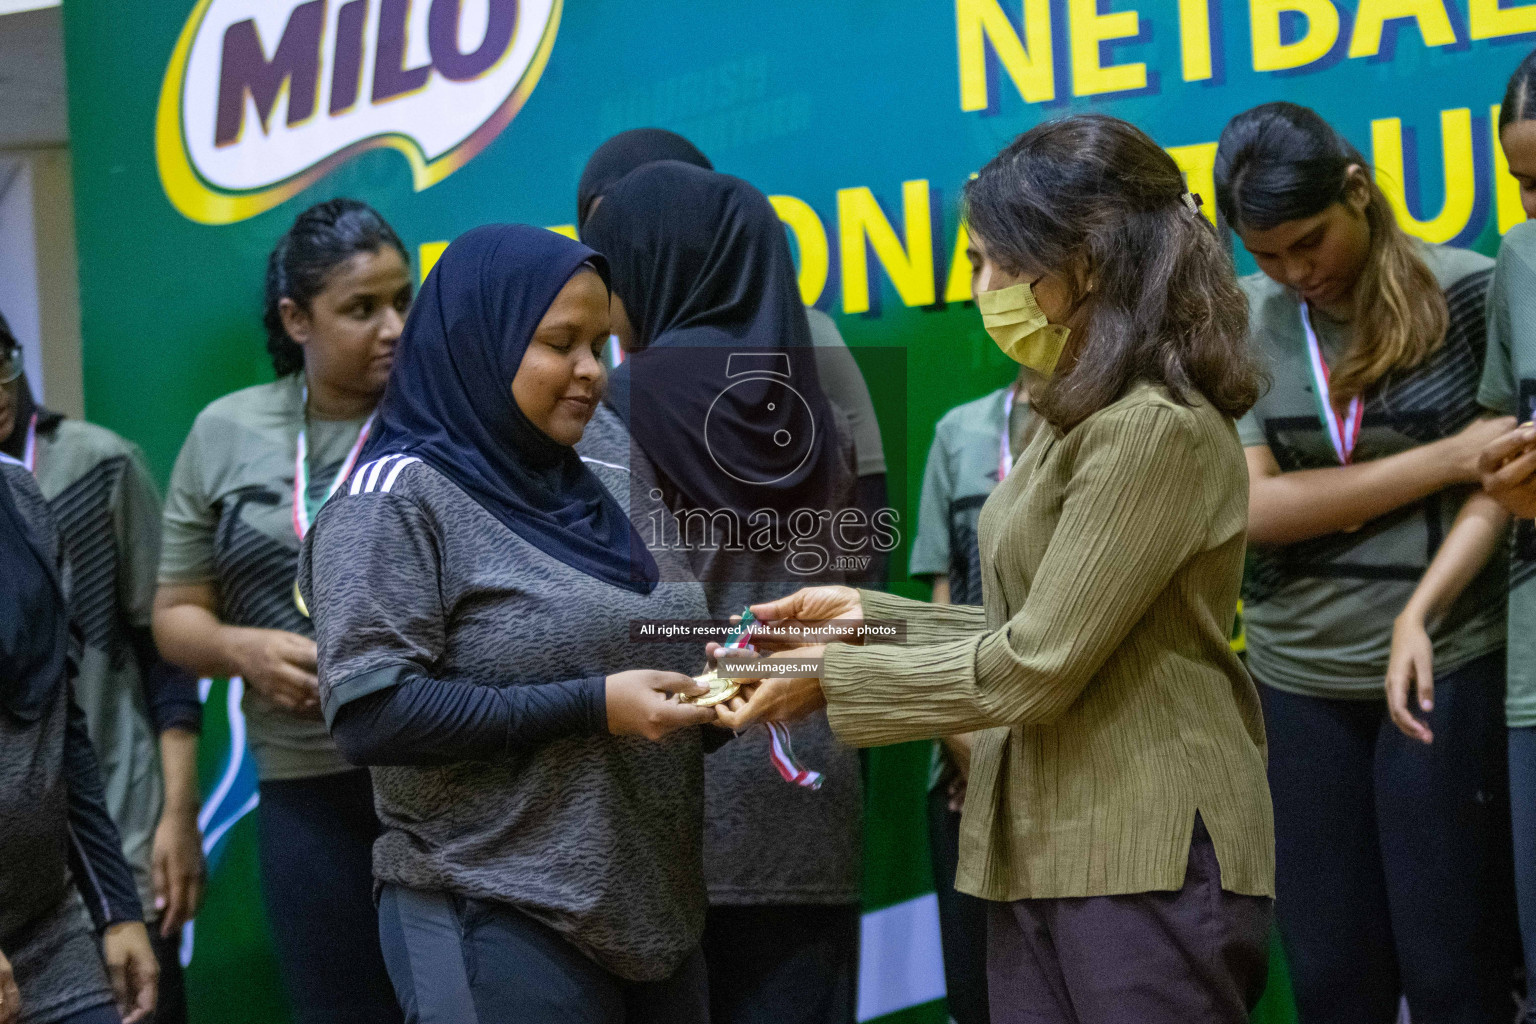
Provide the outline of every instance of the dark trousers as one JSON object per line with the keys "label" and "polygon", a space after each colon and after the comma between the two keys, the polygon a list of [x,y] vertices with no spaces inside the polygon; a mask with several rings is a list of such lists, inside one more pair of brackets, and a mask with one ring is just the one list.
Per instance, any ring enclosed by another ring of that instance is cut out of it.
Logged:
{"label": "dark trousers", "polygon": [[1243,1024],[1265,990],[1268,968],[1268,939],[1274,903],[1266,897],[1244,896],[1222,891],[1215,849],[1197,814],[1184,886],[1178,891],[1080,898],[1032,899],[989,904],[988,966],[992,1021],[1002,1024]]}
{"label": "dark trousers", "polygon": [[1513,1017],[1510,989],[1518,943],[1514,928],[1506,744],[1503,722],[1504,656],[1500,651],[1436,678],[1431,747],[1406,738],[1390,721],[1383,700],[1328,700],[1260,687],[1268,736],[1269,770],[1277,837],[1277,913],[1302,1024],[1385,1024],[1396,1019],[1401,994],[1406,996],[1414,1024],[1485,1024]]}
{"label": "dark trousers", "polygon": [[368,772],[359,770],[309,779],[261,782],[258,813],[258,850],[263,897],[282,976],[296,1024],[398,1024],[402,1019],[379,949],[377,918],[372,898],[372,844],[380,833]]}
{"label": "dark trousers", "polygon": [[121,1024],[122,1019],[114,1004],[110,1003],[75,1012],[55,1022],[55,1024]]}
{"label": "dark trousers", "polygon": [[954,886],[958,860],[960,813],[950,810],[947,786],[935,786],[928,796],[928,834],[935,889],[938,901],[948,1013],[957,1024],[989,1024],[986,966],[988,902],[957,891]]}
{"label": "dark trousers", "polygon": [[1514,866],[1519,924],[1524,954],[1527,999],[1526,1024],[1536,1024],[1536,727],[1508,729],[1508,750],[1513,836]]}
{"label": "dark trousers", "polygon": [[149,921],[147,926],[160,971],[156,1008],[149,1024],[187,1024],[187,1008],[183,970],[180,961],[181,932],[178,931],[167,937],[160,936],[159,921]]}
{"label": "dark trousers", "polygon": [[386,961],[408,1024],[709,1024],[703,956],[697,951],[668,979],[645,983],[628,981],[608,972],[551,929],[507,905],[386,884],[381,893],[378,928]]}
{"label": "dark trousers", "polygon": [[857,991],[860,908],[856,906],[781,905],[777,906],[718,906],[709,908],[703,944],[708,967],[710,1012],[713,1024],[853,1024]]}

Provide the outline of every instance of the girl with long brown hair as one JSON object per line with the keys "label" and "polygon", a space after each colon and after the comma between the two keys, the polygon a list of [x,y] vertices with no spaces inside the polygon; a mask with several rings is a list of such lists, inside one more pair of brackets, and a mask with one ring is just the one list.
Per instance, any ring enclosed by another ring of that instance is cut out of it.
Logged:
{"label": "girl with long brown hair", "polygon": [[1223,130],[1216,162],[1218,206],[1262,271],[1246,279],[1252,341],[1268,362],[1274,385],[1239,425],[1251,479],[1245,612],[1250,668],[1260,686],[1270,743],[1269,776],[1275,805],[1278,917],[1304,1024],[1388,1021],[1405,993],[1415,1021],[1484,1022],[1507,1012],[1510,971],[1508,807],[1503,751],[1504,603],[1501,566],[1484,571],[1431,627],[1439,662],[1432,725],[1441,738],[1435,755],[1393,729],[1383,690],[1395,617],[1479,480],[1477,454],[1512,422],[1481,420],[1477,394],[1485,346],[1484,300],[1492,262],[1474,252],[1420,243],[1404,234],[1361,155],[1314,111],[1288,103],[1268,103],[1239,115]]}

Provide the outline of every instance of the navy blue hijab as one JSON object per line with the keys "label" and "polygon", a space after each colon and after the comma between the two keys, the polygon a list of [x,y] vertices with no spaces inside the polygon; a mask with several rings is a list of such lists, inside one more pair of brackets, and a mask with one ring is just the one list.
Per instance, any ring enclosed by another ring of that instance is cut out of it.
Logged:
{"label": "navy blue hijab", "polygon": [[538,325],[562,288],[586,264],[596,269],[607,283],[608,269],[603,257],[581,244],[547,230],[523,225],[493,225],[473,229],[450,244],[428,277],[409,314],[372,436],[361,461],[395,452],[415,455],[451,480],[512,531],[551,556],[597,579],[640,593],[650,593],[659,578],[656,563],[615,498],[580,459],[574,448],[555,441],[530,422],[513,399],[510,386]]}

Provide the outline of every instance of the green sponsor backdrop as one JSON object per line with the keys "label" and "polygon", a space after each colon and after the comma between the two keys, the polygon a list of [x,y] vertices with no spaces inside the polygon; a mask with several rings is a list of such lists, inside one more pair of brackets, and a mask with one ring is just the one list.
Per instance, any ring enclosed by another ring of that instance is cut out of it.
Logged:
{"label": "green sponsor backdrop", "polygon": [[[258,319],[266,251],[303,205],[335,195],[356,195],[379,206],[414,251],[488,221],[570,224],[582,161],[610,133],[644,124],[670,127],[692,138],[724,170],[748,178],[776,197],[801,253],[807,297],[836,315],[850,346],[906,348],[905,386],[872,381],[888,438],[905,438],[905,451],[891,451],[907,538],[932,425],[947,408],[1006,383],[1013,370],[980,329],[956,256],[957,195],[965,179],[1016,133],[1046,117],[1097,110],[1134,120],[1174,153],[1211,210],[1209,172],[1216,137],[1229,116],[1256,103],[1282,97],[1320,109],[1373,160],[1406,225],[1421,236],[1491,251],[1520,210],[1490,125],[1490,109],[1536,31],[1536,5],[1497,0],[1248,0],[784,0],[780,3],[578,0],[559,12],[546,66],[513,121],[461,168],[421,192],[402,153],[386,148],[353,155],[278,206],[230,224],[194,223],[170,203],[156,159],[155,128],[159,95],[182,30],[206,3],[65,0],[88,415],[140,443],[163,482],[195,412],[225,391],[270,378]],[[195,944],[190,990],[199,1021],[283,1021],[254,881],[253,822],[228,806],[213,809],[228,828]],[[928,752],[919,746],[877,752],[871,761],[868,903],[871,910],[905,902],[929,889],[920,800]],[[222,682],[212,689],[205,760],[209,790],[229,775],[224,799],[242,791],[230,766]],[[261,7],[264,26],[282,26],[298,0],[219,1],[207,16],[227,26]],[[1260,1016],[1289,1020],[1283,972]],[[939,1003],[902,1010],[901,1020],[943,1019]],[[284,82],[270,119],[274,132],[289,99]],[[247,101],[246,139],[258,139],[257,109]],[[184,97],[218,88],[211,79],[189,81]],[[920,596],[922,589],[899,577],[895,587]]]}

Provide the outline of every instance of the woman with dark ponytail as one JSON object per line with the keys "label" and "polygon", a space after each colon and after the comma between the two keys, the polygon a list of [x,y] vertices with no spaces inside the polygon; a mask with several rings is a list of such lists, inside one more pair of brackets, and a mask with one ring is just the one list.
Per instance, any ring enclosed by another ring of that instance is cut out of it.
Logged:
{"label": "woman with dark ponytail", "polygon": [[272,251],[267,268],[264,320],[276,381],[225,395],[200,413],[175,465],[169,488],[154,630],[164,656],[198,675],[240,677],[245,687],[242,704],[259,779],[259,848],[263,895],[295,1019],[302,1024],[387,1024],[401,1019],[381,957],[371,891],[371,847],[379,832],[368,773],[345,762],[328,735],[319,710],[313,630],[295,582],[300,544],[319,508],[350,472],[365,441],[388,377],[412,293],[409,259],[401,241],[379,214],[359,201],[338,198],[304,210]]}
{"label": "woman with dark ponytail", "polygon": [[1527,217],[1536,216],[1536,51],[1532,51],[1519,64],[1509,80],[1500,108],[1498,123],[1499,143],[1509,169],[1519,185],[1522,206]]}
{"label": "woman with dark ponytail", "polygon": [[1277,840],[1277,912],[1303,1023],[1393,1020],[1404,994],[1415,1022],[1487,1022],[1507,1016],[1515,937],[1511,931],[1507,783],[1503,751],[1504,633],[1502,565],[1488,567],[1430,626],[1439,663],[1425,720],[1438,736],[1435,752],[1411,742],[1393,727],[1384,690],[1395,617],[1479,481],[1478,455],[1514,422],[1482,420],[1477,397],[1485,344],[1484,303],[1492,262],[1469,251],[1420,243],[1404,234],[1359,152],[1313,111],[1288,103],[1270,103],[1236,116],[1221,133],[1215,169],[1219,208],[1262,271],[1245,279],[1253,344],[1268,360],[1274,386],[1239,424],[1250,476],[1250,563],[1244,591],[1249,663],[1263,698]]}

